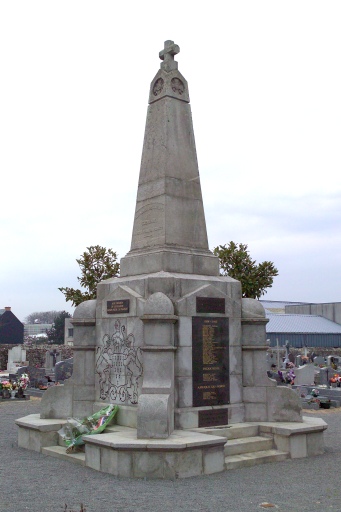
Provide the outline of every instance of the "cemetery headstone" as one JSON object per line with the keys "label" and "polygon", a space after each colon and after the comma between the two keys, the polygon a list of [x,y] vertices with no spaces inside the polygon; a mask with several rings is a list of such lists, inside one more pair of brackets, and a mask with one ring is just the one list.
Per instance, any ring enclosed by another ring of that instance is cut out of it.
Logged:
{"label": "cemetery headstone", "polygon": [[295,364],[295,358],[294,354],[290,352],[288,356],[289,362],[290,362],[294,364]]}
{"label": "cemetery headstone", "polygon": [[295,384],[300,385],[314,385],[315,381],[315,366],[313,365],[304,365],[294,370],[296,376],[295,380]]}
{"label": "cemetery headstone", "polygon": [[73,358],[70,358],[63,361],[56,363],[55,370],[55,383],[59,382],[59,383],[63,382],[71,377],[73,372]]}
{"label": "cemetery headstone", "polygon": [[331,368],[327,367],[325,368],[321,368],[319,374],[319,385],[325,386],[329,387],[330,384],[329,380],[332,375],[332,371]]}
{"label": "cemetery headstone", "polygon": [[18,374],[20,375],[23,373],[27,373],[29,377],[30,381],[30,387],[39,387],[39,383],[43,381],[44,378],[45,380],[45,369],[43,368],[38,368],[28,365],[30,366],[24,366],[18,369]]}
{"label": "cemetery headstone", "polygon": [[17,369],[22,363],[26,361],[26,349],[22,348],[22,346],[17,346],[10,348],[8,351],[8,356],[7,371],[10,372],[14,373],[18,370]]}
{"label": "cemetery headstone", "polygon": [[340,362],[340,358],[336,356],[330,356],[330,354],[327,358],[327,365],[336,370],[337,369]]}
{"label": "cemetery headstone", "polygon": [[61,359],[61,355],[59,351],[56,349],[52,350],[47,350],[45,356],[45,368],[48,369],[52,369],[55,367],[56,363],[60,361]]}

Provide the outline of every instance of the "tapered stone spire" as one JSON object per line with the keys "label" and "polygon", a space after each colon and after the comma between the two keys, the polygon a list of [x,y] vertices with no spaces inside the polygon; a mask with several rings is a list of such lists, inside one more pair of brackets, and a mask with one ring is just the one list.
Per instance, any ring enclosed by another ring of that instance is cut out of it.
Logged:
{"label": "tapered stone spire", "polygon": [[159,54],[162,61],[160,69],[151,83],[149,101],[142,157],[131,246],[129,253],[121,261],[121,276],[139,275],[163,271],[191,274],[212,275],[219,275],[219,260],[209,251],[194,136],[187,81],[178,70],[178,64],[173,58],[181,49],[172,41],[166,41],[163,49]]}

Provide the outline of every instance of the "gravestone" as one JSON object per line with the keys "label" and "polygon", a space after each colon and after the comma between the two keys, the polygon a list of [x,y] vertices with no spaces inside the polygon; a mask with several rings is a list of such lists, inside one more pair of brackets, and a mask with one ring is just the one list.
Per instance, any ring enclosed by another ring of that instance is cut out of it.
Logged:
{"label": "gravestone", "polygon": [[73,372],[73,358],[70,358],[63,361],[57,362],[55,366],[55,383],[59,382],[59,383],[63,382],[71,377]]}
{"label": "gravestone", "polygon": [[329,387],[330,385],[329,379],[331,378],[334,372],[333,371],[330,367],[324,367],[326,368],[321,368],[319,374],[319,385],[325,386]]}
{"label": "gravestone", "polygon": [[333,364],[336,365],[336,370],[340,363],[340,358],[336,356],[329,356],[331,355],[327,356],[327,365],[331,367],[332,367]]}
{"label": "gravestone", "polygon": [[296,374],[295,383],[297,385],[302,385],[307,386],[314,385],[315,379],[315,369],[314,365],[308,364],[294,369],[295,376]]}
{"label": "gravestone", "polygon": [[294,363],[296,367],[298,367],[302,365],[302,357],[301,355],[297,355],[295,358],[295,359]]}
{"label": "gravestone", "polygon": [[288,355],[289,362],[295,364],[295,358],[294,354],[290,352]]}
{"label": "gravestone", "polygon": [[27,365],[29,366],[23,366],[18,369],[18,376],[20,376],[24,373],[27,373],[30,381],[29,386],[32,387],[38,387],[40,383],[44,382],[45,376],[45,369],[43,368],[37,368],[34,366]]}
{"label": "gravestone", "polygon": [[54,350],[47,350],[45,354],[45,366],[44,366],[46,370],[51,370],[55,367],[56,363],[60,361],[61,359],[61,353],[56,349],[52,349]]}
{"label": "gravestone", "polygon": [[8,351],[8,356],[7,371],[10,372],[14,373],[18,370],[16,369],[25,362],[26,362],[26,349],[24,349],[21,345],[10,348]]}
{"label": "gravestone", "polygon": [[325,360],[324,357],[320,356],[316,356],[315,358],[314,356],[313,363],[316,365],[325,364]]}

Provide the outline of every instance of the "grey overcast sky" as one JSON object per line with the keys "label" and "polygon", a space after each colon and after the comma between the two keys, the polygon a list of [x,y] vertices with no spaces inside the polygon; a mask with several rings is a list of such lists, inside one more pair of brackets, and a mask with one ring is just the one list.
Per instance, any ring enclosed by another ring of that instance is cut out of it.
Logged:
{"label": "grey overcast sky", "polygon": [[90,244],[111,247],[122,257],[129,251],[149,89],[149,85],[160,66],[158,55],[166,39],[173,39],[180,47],[179,70],[188,79],[210,248],[233,241],[247,243],[252,256],[258,261],[272,260],[280,270],[265,298],[272,300],[328,302],[341,300],[341,233],[341,65],[341,4],[340,0],[233,1],[191,2],[160,4],[148,0],[127,2],[75,0],[18,0],[0,3],[0,149],[1,193],[0,308],[9,305],[21,321],[33,311],[74,310],[57,288],[61,286],[77,286],[78,266],[75,261]]}

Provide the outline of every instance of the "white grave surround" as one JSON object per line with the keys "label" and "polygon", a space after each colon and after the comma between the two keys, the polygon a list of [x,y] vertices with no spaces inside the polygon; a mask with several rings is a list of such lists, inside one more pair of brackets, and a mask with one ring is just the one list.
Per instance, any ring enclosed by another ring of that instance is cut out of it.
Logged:
{"label": "white grave surround", "polygon": [[12,347],[8,351],[8,355],[7,372],[12,373],[16,373],[19,366],[23,366],[29,364],[26,360],[26,349],[25,349],[20,345]]}

